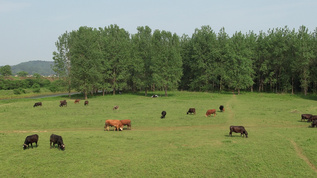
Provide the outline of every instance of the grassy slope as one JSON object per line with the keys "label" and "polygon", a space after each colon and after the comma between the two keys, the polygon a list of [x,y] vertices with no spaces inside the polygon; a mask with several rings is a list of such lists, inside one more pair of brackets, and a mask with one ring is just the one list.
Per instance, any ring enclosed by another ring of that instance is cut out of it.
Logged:
{"label": "grassy slope", "polygon": [[[136,95],[120,95],[91,98],[89,106],[85,107],[82,102],[75,105],[72,100],[68,100],[68,107],[58,108],[60,98],[51,98],[41,99],[43,107],[32,108],[33,104],[38,100],[25,99],[21,100],[0,101],[0,158],[1,162],[0,177],[15,177],[41,175],[41,177],[63,176],[70,177],[103,177],[107,176],[150,177],[253,177],[313,177],[317,175],[314,165],[317,165],[317,154],[315,138],[316,128],[308,128],[308,123],[299,121],[302,113],[316,113],[316,101],[288,95],[264,94],[245,94],[241,95],[188,92],[172,92],[169,97],[153,98]],[[132,119],[132,131],[126,130],[121,132],[103,131],[105,119]],[[66,146],[65,152],[49,148],[49,136],[53,133],[62,135]],[[26,136],[35,133],[39,135],[39,147],[22,151],[22,145]],[[244,125],[249,133],[249,139],[241,138],[239,134],[233,134],[233,138],[228,136],[230,125]],[[206,109],[218,108],[221,103],[225,106],[226,111],[222,113],[218,112],[216,118],[204,116]],[[185,115],[189,107],[195,107],[197,115]],[[160,114],[163,109],[167,111],[166,119],[160,119]],[[111,110],[114,105],[119,105],[120,109],[116,111]]]}

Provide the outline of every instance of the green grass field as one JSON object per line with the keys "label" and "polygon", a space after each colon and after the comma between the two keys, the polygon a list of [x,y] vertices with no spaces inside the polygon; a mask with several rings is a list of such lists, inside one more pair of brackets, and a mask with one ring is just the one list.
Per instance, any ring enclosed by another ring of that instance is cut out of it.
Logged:
{"label": "green grass field", "polygon": [[[71,99],[66,98],[68,102],[68,107],[59,107],[59,100],[66,99],[61,97],[38,99],[26,99],[4,100],[0,101],[0,177],[129,177],[317,177],[317,147],[316,136],[317,128],[309,128],[310,123],[300,121],[300,115],[304,113],[317,114],[316,98],[284,94],[250,93],[244,93],[240,95],[211,93],[187,92],[169,92],[169,96],[156,98],[145,97],[142,93],[138,94],[108,95],[89,98],[89,105],[85,107],[82,100],[79,105],[74,103],[75,96]],[[132,130],[116,131],[104,131],[104,123],[106,119],[130,119],[132,123]],[[66,148],[64,152],[55,148],[50,149],[49,138],[52,133],[62,135]],[[39,134],[39,147],[22,150],[25,137],[32,134]],[[229,125],[244,125],[249,134],[249,138],[244,138],[236,133],[229,137]],[[218,109],[221,104],[225,106],[226,112],[217,112],[216,117],[204,117],[207,109]],[[185,115],[189,107],[196,107],[196,115]],[[41,100],[44,106],[34,108],[32,104]],[[159,119],[163,110],[167,112],[166,119]],[[120,105],[119,110],[112,111],[113,105]]]}

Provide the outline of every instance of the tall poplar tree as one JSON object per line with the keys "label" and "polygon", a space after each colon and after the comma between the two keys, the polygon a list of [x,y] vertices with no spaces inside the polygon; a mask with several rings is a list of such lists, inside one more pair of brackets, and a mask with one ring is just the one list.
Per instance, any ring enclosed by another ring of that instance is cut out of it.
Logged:
{"label": "tall poplar tree", "polygon": [[151,67],[152,72],[153,70],[152,78],[153,76],[153,84],[156,87],[163,88],[165,92],[165,96],[167,96],[167,90],[177,88],[179,83],[182,76],[182,60],[180,54],[180,49],[179,38],[176,34],[172,34],[171,32],[155,30],[153,34],[152,42],[153,46],[153,61]]}

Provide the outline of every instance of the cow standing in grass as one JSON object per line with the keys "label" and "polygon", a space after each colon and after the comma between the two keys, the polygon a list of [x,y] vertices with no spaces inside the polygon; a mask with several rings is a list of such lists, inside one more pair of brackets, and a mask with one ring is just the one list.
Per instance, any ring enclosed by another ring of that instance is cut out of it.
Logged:
{"label": "cow standing in grass", "polygon": [[246,138],[248,138],[248,133],[243,126],[230,126],[230,130],[229,135],[232,136],[232,132],[239,133],[244,137],[245,134]]}
{"label": "cow standing in grass", "polygon": [[128,130],[131,130],[131,120],[127,119],[125,120],[120,120],[120,121],[124,127],[126,125]]}
{"label": "cow standing in grass", "polygon": [[28,136],[27,136],[23,145],[23,149],[25,149],[29,147],[29,144],[31,144],[32,149],[33,147],[32,143],[36,143],[36,148],[38,146],[37,143],[39,138],[40,137],[36,134]]}
{"label": "cow standing in grass", "polygon": [[317,115],[312,115],[307,121],[307,122],[311,122],[315,120],[317,120]]}
{"label": "cow standing in grass", "polygon": [[117,105],[113,107],[113,110],[119,110],[119,106]]}
{"label": "cow standing in grass", "polygon": [[53,145],[54,148],[56,143],[57,144],[59,149],[63,150],[65,149],[65,145],[64,145],[62,137],[58,135],[52,134],[50,137],[50,147],[51,149]]}
{"label": "cow standing in grass", "polygon": [[216,114],[216,109],[210,109],[209,111],[208,109],[205,116],[207,117],[213,114],[215,118]]}
{"label": "cow standing in grass", "polygon": [[301,121],[305,120],[303,121],[308,120],[312,117],[312,114],[302,114],[301,117]]}
{"label": "cow standing in grass", "polygon": [[317,120],[314,120],[311,125],[311,127],[317,127]]}
{"label": "cow standing in grass", "polygon": [[74,102],[75,104],[78,103],[79,103],[80,99],[76,99]]}
{"label": "cow standing in grass", "polygon": [[161,119],[165,118],[166,115],[166,111],[162,111],[161,116],[162,114]]}
{"label": "cow standing in grass", "polygon": [[186,113],[189,114],[196,114],[195,108],[189,108],[188,112]]}
{"label": "cow standing in grass", "polygon": [[62,100],[64,101],[60,101],[60,107],[66,106],[67,108],[67,104],[66,100]]}
{"label": "cow standing in grass", "polygon": [[224,112],[225,110],[223,105],[219,105],[221,106],[219,108],[221,112]]}
{"label": "cow standing in grass", "polygon": [[87,100],[84,102],[84,106],[88,105],[89,102]]}
{"label": "cow standing in grass", "polygon": [[117,130],[122,131],[123,129],[123,125],[120,120],[106,120],[105,123],[105,127],[104,125],[105,130],[108,130],[109,132],[109,127],[110,127],[114,126],[116,131],[119,131]]}
{"label": "cow standing in grass", "polygon": [[42,102],[36,102],[33,107],[42,106]]}

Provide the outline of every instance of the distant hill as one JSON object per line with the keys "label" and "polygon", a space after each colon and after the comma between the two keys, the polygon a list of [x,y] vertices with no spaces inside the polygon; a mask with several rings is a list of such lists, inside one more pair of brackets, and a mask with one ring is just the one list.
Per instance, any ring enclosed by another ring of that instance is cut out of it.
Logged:
{"label": "distant hill", "polygon": [[51,69],[51,65],[55,64],[54,63],[53,61],[28,61],[30,62],[25,62],[15,65],[11,66],[12,74],[14,75],[21,71],[25,71],[26,72],[30,75],[32,75],[35,73],[37,73],[44,76],[48,76],[56,73]]}

